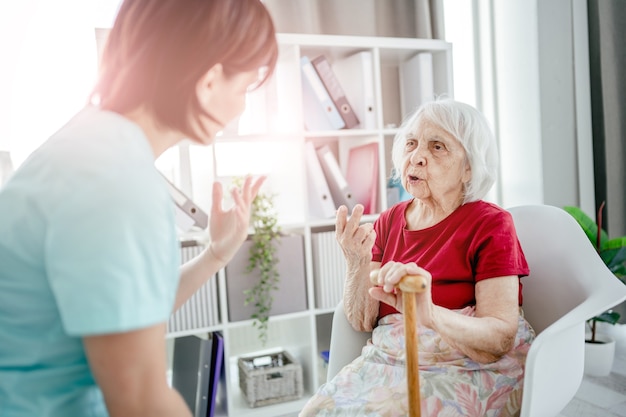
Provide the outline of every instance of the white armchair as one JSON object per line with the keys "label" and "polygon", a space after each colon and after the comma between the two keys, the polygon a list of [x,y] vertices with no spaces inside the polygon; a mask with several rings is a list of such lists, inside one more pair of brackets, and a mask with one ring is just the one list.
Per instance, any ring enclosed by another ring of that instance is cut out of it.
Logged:
{"label": "white armchair", "polygon": [[[510,208],[517,232],[531,271],[529,277],[523,279],[524,310],[525,316],[538,334],[527,356],[521,417],[540,416],[545,417],[556,416],[574,397],[582,381],[584,366],[584,337],[586,320],[626,300],[626,286],[611,273],[600,258],[580,227],[570,215],[560,208],[544,205],[532,205]],[[337,307],[333,319],[327,380],[335,376],[340,369],[358,356],[371,334],[353,330],[345,317],[341,302]]]}

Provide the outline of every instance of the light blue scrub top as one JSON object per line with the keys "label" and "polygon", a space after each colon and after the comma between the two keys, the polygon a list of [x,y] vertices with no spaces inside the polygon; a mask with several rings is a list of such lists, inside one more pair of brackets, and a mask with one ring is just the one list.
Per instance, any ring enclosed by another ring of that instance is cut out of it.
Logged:
{"label": "light blue scrub top", "polygon": [[0,417],[75,417],[107,416],[101,392],[96,386],[88,365],[82,343],[82,336],[121,332],[142,328],[166,321],[171,313],[178,282],[180,256],[174,222],[174,207],[163,180],[154,165],[154,156],[145,136],[137,125],[115,113],[102,111],[88,106],[27,159],[0,191]]}

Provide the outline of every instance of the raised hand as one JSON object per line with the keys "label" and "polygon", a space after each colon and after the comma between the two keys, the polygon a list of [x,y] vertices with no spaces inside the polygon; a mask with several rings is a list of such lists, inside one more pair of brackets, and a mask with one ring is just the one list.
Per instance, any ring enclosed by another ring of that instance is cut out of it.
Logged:
{"label": "raised hand", "polygon": [[214,257],[225,264],[230,261],[247,237],[249,225],[251,205],[258,192],[267,177],[264,176],[253,178],[249,176],[245,178],[242,187],[232,187],[231,193],[234,204],[229,210],[223,210],[222,205],[223,191],[221,183],[215,182],[213,186],[213,194],[209,228],[209,232],[211,240],[209,250]]}
{"label": "raised hand", "polygon": [[371,251],[374,244],[376,234],[371,223],[361,225],[360,222],[364,209],[361,204],[356,204],[349,219],[348,218],[348,210],[346,206],[340,206],[337,211],[336,222],[336,238],[340,246],[349,265],[365,262],[369,263],[371,259]]}

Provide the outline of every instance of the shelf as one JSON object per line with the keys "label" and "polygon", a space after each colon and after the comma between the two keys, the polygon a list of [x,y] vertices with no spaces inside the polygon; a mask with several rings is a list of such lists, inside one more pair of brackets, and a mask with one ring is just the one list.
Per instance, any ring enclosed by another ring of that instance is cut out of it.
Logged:
{"label": "shelf", "polygon": [[[303,311],[285,314],[271,316],[269,319],[269,323],[279,323],[283,321],[290,321],[296,319],[300,319],[308,317],[311,311],[307,310]],[[251,319],[249,320],[245,320],[239,321],[229,322],[221,326],[224,329],[236,329],[243,328],[247,330],[253,326],[253,320]]]}
{"label": "shelf", "polygon": [[341,129],[343,130],[323,131],[307,131],[304,133],[304,137],[309,138],[316,138],[331,137],[340,138],[344,137],[367,136],[377,136],[379,133],[379,131],[374,129]]}
{"label": "shelf", "polygon": [[[335,217],[321,218],[311,215],[308,173],[305,164],[305,144],[313,144],[316,148],[327,144],[345,176],[350,148],[377,143],[376,205],[371,213],[362,217],[361,223],[374,222],[388,206],[386,183],[392,167],[391,152],[393,140],[404,117],[401,95],[414,91],[402,85],[401,69],[404,62],[422,52],[432,53],[433,86],[435,93],[453,96],[452,75],[452,45],[444,41],[404,38],[295,34],[279,34],[279,58],[274,76],[260,89],[249,96],[246,110],[239,120],[231,125],[217,138],[211,152],[195,154],[193,149],[189,170],[198,188],[193,189],[194,196],[210,194],[209,184],[214,180],[227,181],[234,176],[249,173],[268,175],[263,189],[278,196],[275,201],[282,231],[302,236],[306,306],[304,310],[270,317],[267,347],[259,342],[253,320],[229,321],[229,310],[236,307],[229,304],[228,277],[224,269],[217,276],[218,323],[207,327],[168,333],[169,345],[175,337],[218,330],[224,335],[226,368],[225,396],[229,408],[219,416],[242,417],[297,415],[308,399],[326,379],[326,370],[319,352],[329,349],[334,306],[341,298],[345,266],[339,247],[334,239]],[[305,113],[301,85],[300,57],[325,55],[332,67],[359,51],[371,57],[371,77],[367,86],[373,95],[373,117],[368,118],[367,128],[309,131],[304,128]],[[264,407],[250,408],[240,392],[237,357],[281,350],[287,350],[302,365],[304,392],[303,399]],[[375,167],[362,166],[364,174]],[[277,296],[273,302],[280,303],[281,299]],[[211,207],[207,200],[205,210]]]}
{"label": "shelf", "polygon": [[377,48],[393,52],[403,51],[409,54],[418,51],[447,51],[451,50],[450,44],[446,41],[435,39],[422,39],[390,37],[353,36],[335,35],[298,34],[278,34],[277,38],[280,44],[287,45],[297,45],[303,49],[310,47],[320,47],[325,53],[339,55],[343,52],[349,52],[358,49],[368,49]]}

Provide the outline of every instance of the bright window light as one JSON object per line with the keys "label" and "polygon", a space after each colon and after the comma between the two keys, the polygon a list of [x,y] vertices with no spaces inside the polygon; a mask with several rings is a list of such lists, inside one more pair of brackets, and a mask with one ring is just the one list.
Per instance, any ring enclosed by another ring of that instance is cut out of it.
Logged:
{"label": "bright window light", "polygon": [[216,171],[218,177],[242,177],[248,175],[266,175],[276,170],[276,167],[281,165],[281,159],[284,158],[283,151],[284,146],[279,142],[260,142],[235,141],[231,142],[219,142],[215,144],[216,160]]}
{"label": "bright window light", "polygon": [[18,2],[0,2],[0,9],[0,48],[6,56],[0,69],[0,149],[10,151],[15,165],[19,166],[31,152],[62,126],[86,103],[97,73],[97,60],[94,27],[111,26],[121,0],[22,0]]}
{"label": "bright window light", "polygon": [[455,99],[475,106],[477,105],[476,88],[475,59],[475,52],[472,13],[472,1],[462,0],[444,0],[444,14],[445,40],[453,44],[453,71],[454,93]]}

